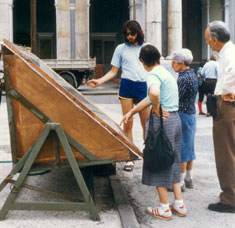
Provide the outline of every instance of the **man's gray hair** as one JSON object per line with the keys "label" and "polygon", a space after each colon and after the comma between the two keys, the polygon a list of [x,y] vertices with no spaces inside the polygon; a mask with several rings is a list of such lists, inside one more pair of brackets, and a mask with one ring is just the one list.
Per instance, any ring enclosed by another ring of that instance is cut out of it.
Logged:
{"label": "man's gray hair", "polygon": [[221,42],[224,43],[228,42],[230,39],[230,34],[229,30],[227,26],[224,22],[220,21],[213,21],[211,22],[210,22],[208,26],[210,34],[211,37],[216,39]]}
{"label": "man's gray hair", "polygon": [[172,60],[176,61],[178,63],[182,63],[186,65],[190,65],[191,64],[193,60],[193,56],[191,51],[189,49],[183,48],[179,50],[174,52],[172,55]]}

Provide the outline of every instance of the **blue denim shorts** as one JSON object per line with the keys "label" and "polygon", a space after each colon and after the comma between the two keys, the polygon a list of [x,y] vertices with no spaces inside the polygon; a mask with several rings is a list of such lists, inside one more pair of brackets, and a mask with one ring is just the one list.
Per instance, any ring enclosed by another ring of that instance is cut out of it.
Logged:
{"label": "blue denim shorts", "polygon": [[145,82],[138,81],[134,81],[127,79],[121,79],[119,93],[119,97],[122,98],[128,98],[133,99],[133,102],[136,103],[140,102],[143,99],[147,96],[147,83]]}

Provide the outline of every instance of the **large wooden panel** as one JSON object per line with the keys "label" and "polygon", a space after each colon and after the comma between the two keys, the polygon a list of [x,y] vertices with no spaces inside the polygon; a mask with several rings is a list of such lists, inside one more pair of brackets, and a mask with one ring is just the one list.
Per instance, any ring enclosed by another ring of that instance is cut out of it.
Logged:
{"label": "large wooden panel", "polygon": [[[84,96],[71,86],[33,54],[28,53],[14,45],[8,41],[4,41],[3,48],[3,54],[5,74],[7,85],[6,89],[7,94],[12,90],[16,91],[24,97],[30,103],[53,122],[60,123],[67,134],[88,149],[98,160],[109,159],[115,161],[123,161],[137,159],[142,155],[136,146],[130,142],[118,125],[100,110],[88,101]],[[19,101],[7,96],[8,102],[11,137],[11,141],[13,150],[12,156],[15,161],[22,157],[25,153],[33,144],[43,130],[45,124],[31,111],[27,108]],[[50,162],[55,160],[55,150],[62,150],[57,141],[56,137],[52,134],[45,144],[36,162]],[[79,160],[85,159],[76,148],[72,148],[75,156]],[[65,159],[63,151],[61,152],[61,159]]]}

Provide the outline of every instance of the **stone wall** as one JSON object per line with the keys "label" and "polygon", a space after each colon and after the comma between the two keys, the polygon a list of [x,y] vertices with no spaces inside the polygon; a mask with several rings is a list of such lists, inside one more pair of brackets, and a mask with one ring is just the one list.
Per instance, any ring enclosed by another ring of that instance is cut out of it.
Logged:
{"label": "stone wall", "polygon": [[13,27],[12,23],[13,19],[12,14],[12,0],[0,0],[0,41],[4,40],[2,39],[7,39],[11,41],[13,40],[13,36],[12,33]]}

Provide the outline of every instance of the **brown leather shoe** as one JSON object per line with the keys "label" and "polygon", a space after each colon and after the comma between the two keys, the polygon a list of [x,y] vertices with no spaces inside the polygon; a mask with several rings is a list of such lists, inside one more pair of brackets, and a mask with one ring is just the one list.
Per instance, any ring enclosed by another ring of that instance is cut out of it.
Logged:
{"label": "brown leather shoe", "polygon": [[228,205],[220,202],[213,204],[209,204],[208,207],[209,210],[223,213],[235,213],[235,206]]}

